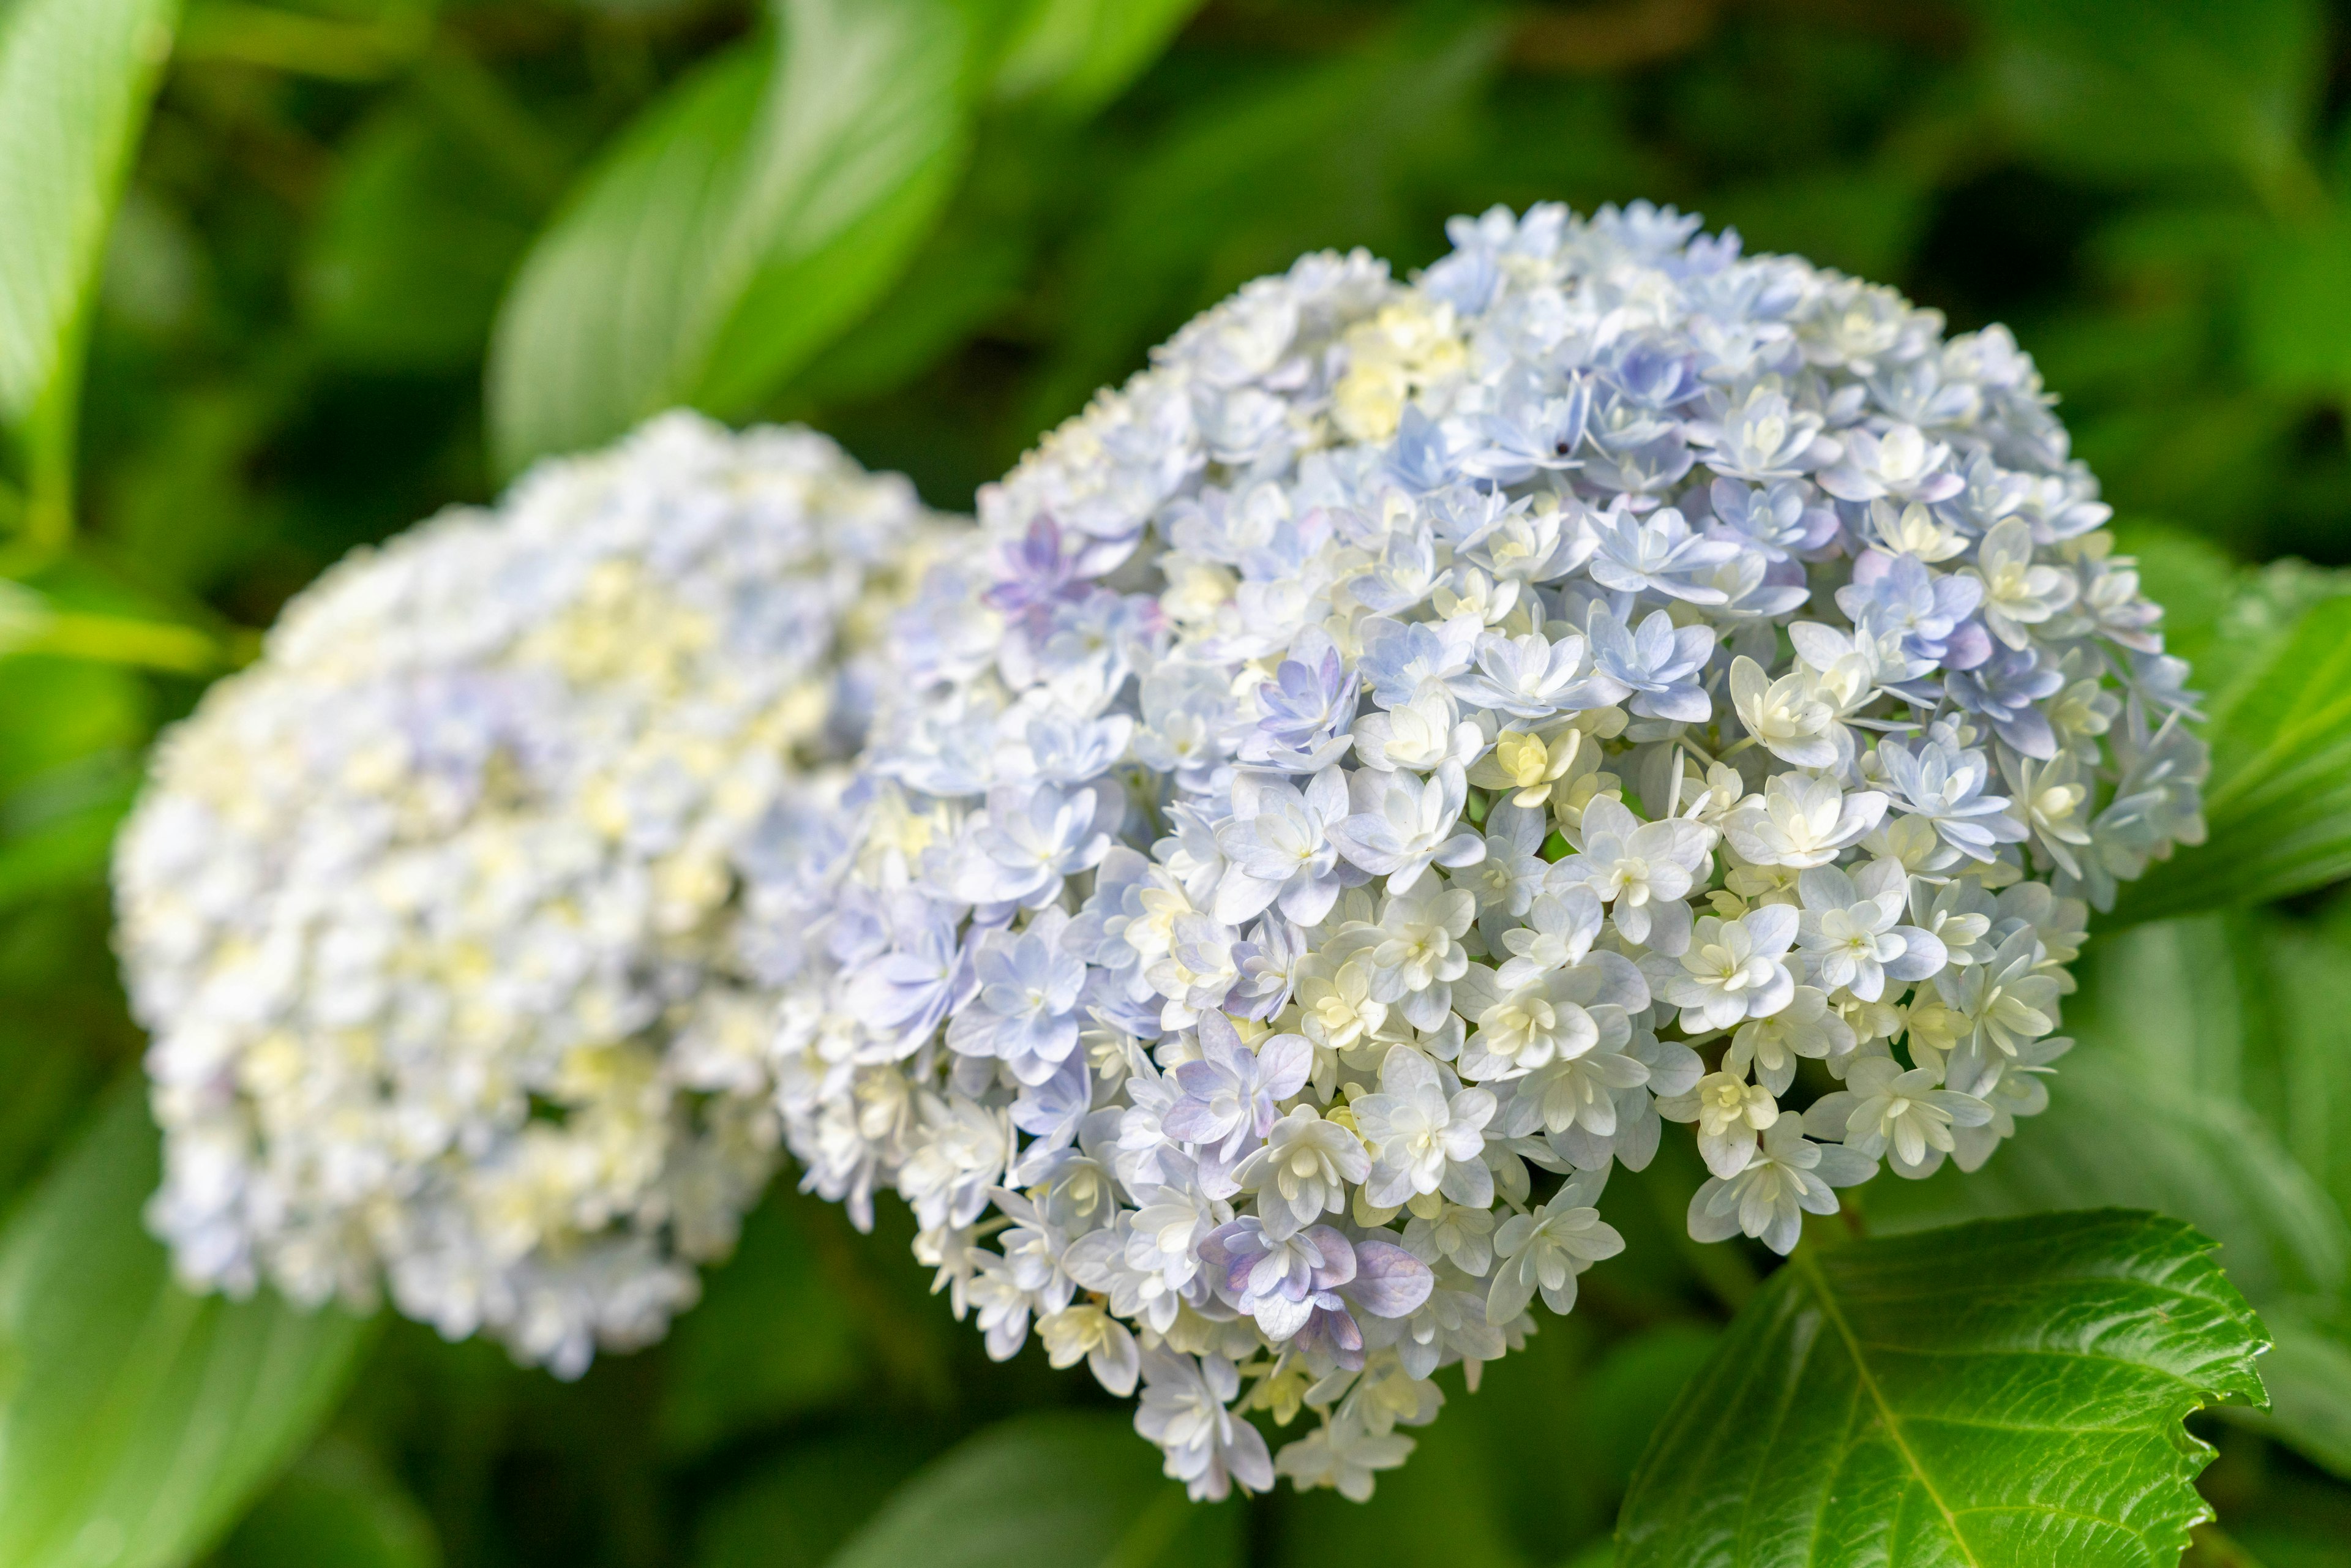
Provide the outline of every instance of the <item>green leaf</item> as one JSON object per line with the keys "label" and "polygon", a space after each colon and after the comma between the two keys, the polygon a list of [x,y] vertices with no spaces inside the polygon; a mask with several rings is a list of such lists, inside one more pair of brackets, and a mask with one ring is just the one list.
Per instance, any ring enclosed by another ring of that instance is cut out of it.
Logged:
{"label": "green leaf", "polygon": [[1251,277],[1286,268],[1302,250],[1361,245],[1399,262],[1414,259],[1407,247],[1427,248],[1437,234],[1412,199],[1418,184],[1474,135],[1472,107],[1484,96],[1506,36],[1492,14],[1426,7],[1343,56],[1305,68],[1268,72],[1238,89],[1189,106],[1105,199],[1104,210],[1074,249],[1054,316],[1056,356],[1027,408],[1025,435],[1075,411],[1096,387],[1138,369],[1146,345]]}
{"label": "green leaf", "polygon": [[2085,1045],[2064,1058],[2052,1082],[2050,1110],[2029,1121],[1976,1173],[1951,1166],[1920,1182],[1881,1181],[1871,1187],[1866,1210],[1874,1230],[1904,1233],[1969,1218],[2025,1216],[2070,1206],[2108,1204],[2156,1210],[2189,1222],[2217,1240],[2231,1280],[2262,1308],[2299,1296],[2331,1296],[2341,1288],[2350,1242],[2342,1215],[2253,1115],[2231,1097],[2161,1084],[2105,1051]]}
{"label": "green leaf", "polygon": [[2315,178],[2300,166],[2299,145],[2315,107],[2322,69],[2319,16],[2309,0],[2178,0],[2154,6],[2133,0],[1998,0],[1991,58],[1991,92],[2010,129],[2041,159],[2069,172],[2131,183],[2235,172],[2267,194]]}
{"label": "green leaf", "polygon": [[1903,1232],[1970,1218],[2021,1215],[2087,1203],[2152,1208],[2188,1221],[2219,1242],[2221,1264],[2271,1324],[2281,1348],[2263,1360],[2262,1373],[2275,1403],[2274,1435],[2326,1463],[2339,1450],[2326,1416],[2351,1391],[2334,1376],[2347,1354],[2336,1332],[2351,1239],[2343,1210],[2317,1179],[2330,1139],[2351,1124],[2339,1023],[2351,995],[2351,958],[2325,936],[2272,918],[2231,915],[2161,923],[2093,940],[2080,967],[2082,991],[2067,1004],[2067,1023],[2082,1039],[2052,1081],[2052,1105],[1972,1175],[1949,1168],[1920,1183],[1876,1183],[1867,1197],[1870,1223],[1879,1232]]}
{"label": "green leaf", "polygon": [[1032,101],[1061,114],[1081,117],[1107,103],[1155,58],[1200,5],[1202,0],[1033,0],[998,59],[993,86],[998,98],[1010,101]]}
{"label": "green leaf", "polygon": [[302,1457],[239,1523],[213,1559],[212,1568],[436,1568],[443,1558],[430,1521],[413,1498],[370,1454],[350,1443],[329,1440]]}
{"label": "green leaf", "polygon": [[885,290],[929,229],[958,172],[967,137],[963,26],[945,0],[778,0],[784,21],[775,38],[727,50],[674,89],[625,132],[535,246],[499,311],[486,382],[493,445],[508,472],[541,455],[595,444],[663,408],[685,402],[721,414],[744,413],[862,313]]}
{"label": "green leaf", "polygon": [[154,87],[168,54],[180,0],[17,0],[0,10],[0,423],[22,426],[33,483],[36,528],[52,540],[68,528],[74,404],[78,393],[81,348],[108,231]]}
{"label": "green leaf", "polygon": [[2207,1508],[2192,1484],[2211,1452],[2181,1427],[2189,1412],[2224,1399],[2262,1400],[2252,1361],[2265,1342],[2260,1323],[2210,1256],[2210,1244],[2180,1222],[2139,1213],[2099,1211],[1981,1223],[1824,1250],[1802,1245],[1740,1317],[1664,1420],[1635,1476],[1618,1526],[1617,1568],[1824,1568],[1833,1564],[2066,1564],[2070,1568],[2175,1564]]}
{"label": "green leaf", "polygon": [[835,1568],[1144,1568],[1162,1563],[1190,1568],[1217,1568],[1240,1562],[1238,1506],[1198,1507],[1187,1500],[1181,1486],[1160,1476],[1158,1453],[1120,1416],[1066,1413],[1022,1417],[996,1426],[968,1440],[910,1480],[831,1561]]}
{"label": "green leaf", "polygon": [[2251,251],[2243,287],[2243,350],[2246,365],[2261,384],[2288,392],[2314,393],[2340,402],[2351,395],[2351,220],[2331,212],[2321,220],[2282,228]]}
{"label": "green leaf", "polygon": [[[2116,901],[2118,921],[2148,920],[2206,907],[2280,898],[2351,875],[2351,596],[2331,574],[2309,576],[2329,591],[2306,608],[2282,606],[2291,629],[2277,635],[2265,612],[2241,630],[2261,648],[2208,703],[2205,736],[2212,755],[2212,774],[2204,794],[2209,840],[2156,865]],[[2257,601],[2267,583],[2249,591]]]}
{"label": "green leaf", "polygon": [[306,1439],[335,1402],[371,1328],[340,1312],[299,1312],[270,1294],[242,1302],[189,1295],[172,1282],[164,1249],[141,1228],[141,1207],[158,1179],[157,1138],[134,1086],[126,1086],[0,1238],[0,1560],[16,1568],[162,1568],[198,1552]]}
{"label": "green leaf", "polygon": [[2339,906],[2329,923],[2315,926],[2273,919],[2261,921],[2252,936],[2263,959],[2262,995],[2268,1003],[2266,1026],[2256,1039],[2269,1049],[2256,1069],[2272,1090],[2272,1119],[2290,1152],[2328,1192],[2346,1216],[2351,1216],[2351,1051],[2344,1049],[2344,1021],[2351,1013],[2351,907]]}

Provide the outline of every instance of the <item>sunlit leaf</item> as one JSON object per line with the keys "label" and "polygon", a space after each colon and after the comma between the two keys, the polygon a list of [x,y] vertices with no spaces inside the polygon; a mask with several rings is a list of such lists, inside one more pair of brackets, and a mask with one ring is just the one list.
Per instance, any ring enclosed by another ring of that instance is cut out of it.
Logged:
{"label": "sunlit leaf", "polygon": [[370,1325],[334,1310],[303,1314],[268,1293],[241,1303],[188,1294],[172,1282],[164,1249],[142,1230],[140,1209],[158,1179],[157,1138],[135,1089],[120,1093],[0,1238],[0,1560],[16,1568],[159,1568],[187,1560],[237,1515],[247,1500],[308,1437],[341,1389]]}
{"label": "sunlit leaf", "polygon": [[1114,1416],[1066,1414],[1029,1416],[1003,1423],[973,1437],[908,1481],[831,1560],[831,1568],[1041,1568],[1153,1567],[1219,1568],[1240,1561],[1238,1508],[1191,1504],[1180,1485],[1160,1476],[1158,1451],[1134,1433],[1129,1421]]}
{"label": "sunlit leaf", "polygon": [[1750,1568],[2009,1563],[2171,1565],[2188,1545],[2189,1526],[2210,1512],[2192,1484],[2211,1452],[2181,1428],[2190,1411],[2225,1399],[2261,1401],[2253,1359],[2264,1341],[2258,1321],[2210,1257],[2210,1245],[2180,1222],[2116,1210],[1989,1222],[1823,1250],[1802,1246],[1732,1326],[1712,1360],[1685,1389],[1644,1458],[1619,1521],[1618,1568]]}
{"label": "sunlit leaf", "polygon": [[1976,1217],[2011,1216],[2093,1202],[2152,1208],[2187,1220],[2220,1243],[2219,1260],[2274,1330],[2280,1346],[2261,1365],[2274,1404],[2273,1434],[2326,1463],[2337,1461],[2350,1353],[2339,1326],[2351,1235],[2339,1202],[2325,1188],[2330,1154],[2351,1129],[2351,1065],[2342,1049],[2341,1019],[2351,998],[2351,958],[2332,936],[2271,916],[2237,914],[2158,923],[2094,939],[2082,964],[2083,992],[2067,1003],[2067,1026],[2083,1037],[2052,1082],[2052,1105],[1971,1176],[1949,1167],[1920,1183],[1876,1183],[1867,1199],[1873,1229],[1899,1232]]}
{"label": "sunlit leaf", "polygon": [[779,0],[782,23],[773,38],[725,52],[659,100],[591,172],[529,255],[499,314],[488,374],[489,421],[498,458],[509,471],[538,455],[596,444],[664,407],[682,402],[739,414],[850,324],[889,287],[950,192],[967,139],[962,24],[946,0]]}
{"label": "sunlit leaf", "polygon": [[998,59],[994,82],[995,92],[1004,99],[1038,101],[1063,114],[1082,114],[1109,101],[1157,55],[1200,5],[1202,0],[1031,0]]}
{"label": "sunlit leaf", "polygon": [[0,421],[21,423],[40,414],[56,431],[75,379],[79,340],[111,217],[180,10],[179,0],[17,0],[0,10]]}

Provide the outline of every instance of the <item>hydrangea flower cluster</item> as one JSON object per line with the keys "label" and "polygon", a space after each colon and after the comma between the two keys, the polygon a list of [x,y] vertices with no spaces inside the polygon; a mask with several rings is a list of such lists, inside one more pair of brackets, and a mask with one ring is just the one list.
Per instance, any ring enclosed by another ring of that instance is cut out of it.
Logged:
{"label": "hydrangea flower cluster", "polygon": [[[1884,1160],[1904,1176],[1980,1164],[2045,1098],[2068,963],[2094,903],[2202,828],[2184,680],[2032,365],[2001,328],[1956,337],[1892,290],[1698,233],[1698,219],[1641,204],[1582,219],[1555,205],[1453,222],[1454,252],[1406,287],[1364,253],[1311,255],[1205,314],[981,496],[984,546],[932,572],[897,638],[895,678],[833,862],[822,953],[788,996],[777,1067],[788,1141],[813,1188],[863,1211],[890,1185],[919,1217],[918,1253],[1002,1356],[1039,1332],[1055,1364],[1087,1362],[1197,1497],[1293,1480],[1363,1498],[1442,1403],[1432,1372],[1499,1358],[1624,1242],[1594,1207],[1613,1166],[1645,1166],[1669,1122],[1689,1125],[1710,1174],[1688,1209],[1694,1237],[1751,1236],[1782,1251]],[[1314,1416],[1274,1455],[1250,1413],[1284,1427]]]}
{"label": "hydrangea flower cluster", "polygon": [[384,1281],[399,1309],[455,1338],[486,1328],[524,1357],[576,1375],[597,1347],[645,1343],[697,1292],[693,1262],[724,1253],[778,1157],[766,1052],[778,988],[799,960],[776,902],[806,881],[791,869],[837,796],[869,710],[875,643],[925,548],[945,536],[901,477],[868,476],[827,439],[800,429],[730,434],[693,415],[670,414],[604,454],[537,468],[496,511],[458,510],[345,561],[289,605],[257,666],[221,683],[167,739],[118,853],[120,944],[136,1011],[152,1031],[152,1105],[165,1134],[165,1179],[149,1215],[192,1284],[244,1293],[266,1278],[297,1301],[371,1303]]}

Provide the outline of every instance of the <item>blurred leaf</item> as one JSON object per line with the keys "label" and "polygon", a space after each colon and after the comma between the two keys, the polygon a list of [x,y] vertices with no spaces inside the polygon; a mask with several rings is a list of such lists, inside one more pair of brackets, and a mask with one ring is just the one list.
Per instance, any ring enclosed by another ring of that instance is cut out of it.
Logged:
{"label": "blurred leaf", "polygon": [[179,12],[178,0],[16,0],[0,12],[0,421],[40,425],[29,434],[37,467],[69,462],[71,403],[77,391],[79,342],[111,218]]}
{"label": "blurred leaf", "polygon": [[7,702],[0,709],[0,797],[8,797],[43,776],[97,753],[126,751],[145,742],[153,721],[152,695],[136,676],[120,668],[38,655],[0,656],[0,688],[7,692]]}
{"label": "blurred leaf", "polygon": [[1058,352],[1024,416],[1030,431],[1074,413],[1097,386],[1140,370],[1147,343],[1252,276],[1286,268],[1302,250],[1362,245],[1395,260],[1395,242],[1431,244],[1437,225],[1405,204],[1416,177],[1466,139],[1467,110],[1494,70],[1503,35],[1491,16],[1438,10],[1379,34],[1344,57],[1301,70],[1284,70],[1186,110],[1121,184],[1076,248],[1065,297],[1054,310]]}
{"label": "blurred leaf", "polygon": [[858,1321],[852,1304],[825,1276],[809,1237],[798,1221],[799,1195],[778,1193],[748,1217],[735,1257],[707,1274],[705,1300],[678,1323],[668,1346],[669,1371],[659,1421],[661,1442],[672,1451],[695,1454],[742,1430],[834,1400],[856,1385],[862,1371]]}
{"label": "blurred leaf", "polygon": [[308,311],[327,350],[348,364],[384,371],[433,371],[463,368],[478,358],[511,266],[529,244],[531,214],[507,182],[495,178],[484,160],[414,106],[401,104],[378,116],[347,141],[304,258],[300,284]]}
{"label": "blurred leaf", "polygon": [[258,1502],[237,1526],[213,1559],[212,1568],[438,1568],[442,1556],[429,1520],[413,1499],[371,1455],[350,1444],[330,1439],[308,1452]]}
{"label": "blurred leaf", "polygon": [[721,413],[742,413],[853,321],[891,284],[948,195],[965,143],[963,27],[945,0],[779,0],[784,20],[775,42],[730,49],[679,85],[630,128],[533,248],[499,312],[488,373],[489,420],[497,457],[509,473],[537,455],[597,444],[664,407],[687,402]]}
{"label": "blurred leaf", "polygon": [[2275,920],[2263,923],[2252,936],[2262,955],[2266,1018],[2257,1043],[2266,1048],[2254,1067],[2271,1087],[2275,1103],[2272,1114],[2290,1152],[2351,1216],[2351,1050],[2346,1050],[2346,1020],[2351,1018],[2351,929],[2346,929],[2344,908],[2325,925],[2315,929]]}
{"label": "blurred leaf", "polygon": [[2264,1310],[2264,1322],[2276,1342],[2260,1363],[2262,1376],[2272,1396],[2272,1408],[2266,1416],[2242,1413],[2247,1423],[2270,1429],[2273,1435],[2338,1475],[2351,1479],[2351,1333],[2297,1312]]}
{"label": "blurred leaf", "polygon": [[[792,383],[793,401],[820,405],[857,401],[887,392],[927,368],[980,327],[1017,306],[1038,256],[1040,205],[1047,197],[1044,165],[1070,153],[1072,132],[1063,126],[1039,127],[999,120],[985,127],[973,152],[971,172],[935,228],[889,293],[861,322],[815,357]],[[935,433],[925,430],[922,439],[935,442]]]}
{"label": "blurred leaf", "polygon": [[1993,91],[2010,126],[2033,152],[2053,166],[2095,178],[2138,182],[2219,172],[2241,173],[2266,194],[2308,176],[2300,150],[2320,81],[2319,16],[2309,0],[2173,0],[2158,5],[2137,0],[1991,0],[1995,34],[1991,57]]}
{"label": "blurred leaf", "polygon": [[2210,1244],[2177,1220],[2101,1210],[1991,1222],[1823,1250],[1802,1245],[1727,1333],[1719,1352],[1677,1401],[1635,1476],[1618,1527],[1616,1562],[1621,1567],[1877,1563],[1892,1568],[1957,1563],[2163,1563],[2176,1560],[2208,1508],[2191,1484],[2211,1453],[2180,1427],[2189,1412],[2222,1399],[2262,1400],[2252,1360],[2264,1341],[2257,1320],[2210,1256]]}
{"label": "blurred leaf", "polygon": [[1207,1568],[1240,1562],[1238,1506],[1200,1507],[1189,1502],[1181,1486],[1160,1476],[1158,1452],[1121,1416],[1070,1413],[1027,1416],[998,1425],[971,1438],[914,1477],[831,1560],[835,1568],[1144,1568],[1162,1563]]}
{"label": "blurred leaf", "polygon": [[0,1561],[18,1568],[106,1563],[111,1568],[157,1568],[182,1562],[204,1545],[302,1442],[331,1406],[371,1328],[339,1311],[301,1313],[270,1294],[242,1302],[188,1295],[171,1281],[165,1250],[142,1230],[139,1211],[158,1177],[157,1139],[135,1084],[126,1086],[0,1239]]}
{"label": "blurred leaf", "polygon": [[2312,605],[2252,669],[2208,702],[2205,736],[2212,753],[2212,774],[2204,797],[2209,841],[2157,864],[2118,901],[2118,919],[2147,920],[2198,908],[2282,897],[2351,875],[2351,594],[2338,593]]}
{"label": "blurred leaf", "polygon": [[698,1536],[697,1568],[820,1568],[915,1467],[923,1451],[912,1433],[884,1437],[861,1434],[818,1438],[780,1458],[706,1511]]}
{"label": "blurred leaf", "polygon": [[2321,394],[2339,402],[2351,393],[2351,218],[2332,211],[2323,220],[2282,229],[2251,250],[2242,302],[2245,363],[2259,383],[2284,392]]}
{"label": "blurred leaf", "polygon": [[1202,0],[1029,0],[1024,16],[998,59],[993,89],[1001,99],[1035,101],[1061,114],[1077,116],[1092,112],[1119,94],[1164,48],[1200,5]]}

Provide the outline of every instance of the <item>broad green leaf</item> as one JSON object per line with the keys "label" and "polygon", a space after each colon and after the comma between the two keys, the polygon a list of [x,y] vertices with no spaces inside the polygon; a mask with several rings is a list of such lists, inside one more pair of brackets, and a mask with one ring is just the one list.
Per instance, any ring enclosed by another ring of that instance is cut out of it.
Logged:
{"label": "broad green leaf", "polygon": [[908,1481],[831,1560],[831,1568],[1068,1568],[1237,1565],[1240,1559],[1238,1506],[1196,1507],[1180,1486],[1160,1476],[1158,1453],[1120,1416],[1069,1413],[1027,1416],[1002,1423],[968,1440]]}
{"label": "broad green leaf", "polygon": [[2288,1150],[2328,1192],[2346,1214],[2351,1216],[2351,1051],[2345,1047],[2345,1022],[2351,1013],[2351,908],[2338,907],[2330,920],[2316,926],[2273,918],[2262,920],[2252,936],[2262,957],[2267,1022],[2261,1038],[2260,1069],[2273,1088],[2264,1101]]}
{"label": "broad green leaf", "polygon": [[443,1558],[430,1521],[414,1499],[370,1454],[350,1443],[329,1439],[302,1457],[241,1521],[213,1559],[212,1568],[436,1568]]}
{"label": "broad green leaf", "polygon": [[[873,397],[904,383],[967,340],[977,328],[1018,305],[1039,248],[1037,205],[1043,195],[1030,165],[1046,141],[1030,127],[997,121],[974,150],[971,172],[942,219],[889,293],[854,327],[816,356],[793,382],[794,399],[822,406]],[[927,428],[904,433],[926,446],[936,441],[936,432]],[[1072,135],[1066,128],[1053,126],[1047,134]]]}
{"label": "broad green leaf", "polygon": [[69,402],[77,391],[79,343],[109,226],[154,87],[169,51],[180,0],[16,0],[0,10],[0,423],[43,424],[33,435],[37,462],[64,462],[67,453],[37,449],[67,439]]}
{"label": "broad green leaf", "polygon": [[370,1331],[367,1323],[333,1310],[304,1314],[267,1293],[242,1302],[190,1295],[172,1282],[164,1249],[142,1230],[140,1210],[158,1178],[157,1138],[134,1088],[126,1085],[0,1238],[0,1561],[16,1568],[165,1568],[199,1552],[306,1439],[332,1406]]}
{"label": "broad green leaf", "polygon": [[2333,575],[2287,572],[2279,580],[2284,592],[2325,591],[2314,602],[2273,606],[2263,601],[2273,590],[2266,579],[2251,590],[2213,642],[2223,646],[2242,637],[2259,649],[2221,668],[2229,685],[2210,694],[2205,737],[2212,753],[2212,774],[2205,793],[2208,842],[2179,851],[2122,893],[2116,916],[2122,921],[2154,919],[2204,907],[2278,898],[2351,875],[2351,595]]}
{"label": "broad green leaf", "polygon": [[1014,101],[1035,101],[1057,112],[1073,116],[1091,112],[1113,98],[1160,53],[1200,5],[1202,0],[1032,0],[999,57],[993,84],[997,97]]}
{"label": "broad green leaf", "polygon": [[1831,1565],[2064,1564],[2068,1568],[2170,1568],[2208,1509],[2192,1484],[2211,1453],[2180,1424],[2192,1410],[2224,1400],[2262,1401],[2252,1361],[2265,1342],[2261,1324],[2210,1256],[2210,1244],[2179,1221],[2119,1210],[1988,1222],[1825,1249],[1802,1245],[1740,1317],[1664,1420],[1635,1478],[1617,1529],[1617,1568],[1827,1568]]}
{"label": "broad green leaf", "polygon": [[1997,0],[1990,53],[1991,91],[2007,124],[2036,155],[2066,172],[2131,182],[2235,172],[2267,194],[2292,179],[2322,76],[2317,7],[2307,0],[2179,0],[2155,6],[2131,0]]}
{"label": "broad green leaf", "polygon": [[[2351,1014],[2351,933],[2344,924],[2347,908],[2319,923],[2268,911],[2237,911],[2156,923],[2095,937],[2076,966],[2082,989],[2065,1003],[2065,1030],[2084,1041],[2055,1080],[2063,1084],[2074,1063],[2105,1063],[2144,1083],[2165,1087],[2168,1100],[2186,1097],[2241,1103],[2265,1122],[2269,1137],[2260,1141],[2292,1157],[2351,1217],[2351,1053],[2343,1050],[2343,1019]],[[2199,1219],[2225,1242],[2228,1235]]]}
{"label": "broad green leaf", "polygon": [[744,413],[860,316],[895,277],[950,192],[967,140],[963,26],[946,0],[782,0],[776,36],[726,51],[675,88],[626,131],[532,249],[499,312],[487,377],[493,446],[509,472],[538,455],[598,444],[662,408],[684,402],[724,414]]}

